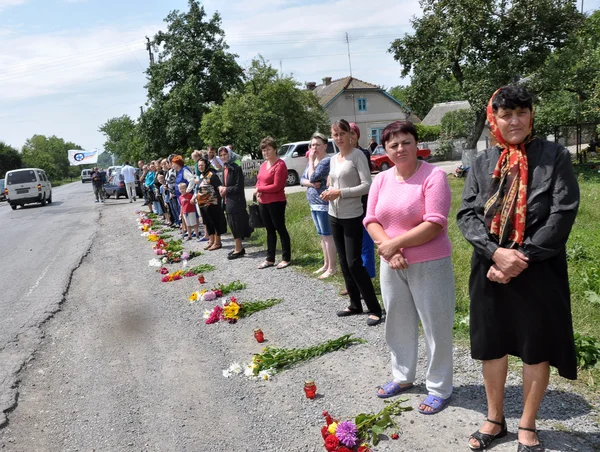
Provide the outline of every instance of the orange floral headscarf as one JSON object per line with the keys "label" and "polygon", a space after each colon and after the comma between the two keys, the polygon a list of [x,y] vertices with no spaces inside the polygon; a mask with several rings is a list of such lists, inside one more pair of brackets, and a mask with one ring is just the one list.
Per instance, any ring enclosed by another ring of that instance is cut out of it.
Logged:
{"label": "orange floral headscarf", "polygon": [[502,247],[511,248],[523,245],[527,208],[528,163],[525,145],[532,140],[533,111],[530,126],[530,132],[524,142],[516,145],[507,143],[499,130],[493,108],[493,100],[500,88],[491,97],[487,107],[487,116],[491,132],[497,141],[497,146],[501,149],[501,153],[493,173],[490,187],[489,198],[484,207],[484,215],[485,223],[491,234]]}

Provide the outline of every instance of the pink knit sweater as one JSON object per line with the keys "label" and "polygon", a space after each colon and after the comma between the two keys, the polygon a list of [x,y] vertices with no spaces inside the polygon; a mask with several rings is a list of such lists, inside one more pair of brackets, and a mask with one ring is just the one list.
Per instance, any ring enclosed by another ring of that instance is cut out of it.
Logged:
{"label": "pink knit sweater", "polygon": [[421,166],[415,174],[406,181],[400,182],[395,178],[395,172],[393,168],[378,174],[375,178],[370,189],[366,216],[364,220],[364,225],[374,222],[379,223],[390,238],[396,237],[410,230],[425,221],[436,223],[442,226],[443,230],[434,239],[422,245],[401,249],[409,264],[440,259],[451,255],[451,245],[447,231],[447,220],[451,203],[451,193],[446,174],[439,168],[426,162],[422,162]]}

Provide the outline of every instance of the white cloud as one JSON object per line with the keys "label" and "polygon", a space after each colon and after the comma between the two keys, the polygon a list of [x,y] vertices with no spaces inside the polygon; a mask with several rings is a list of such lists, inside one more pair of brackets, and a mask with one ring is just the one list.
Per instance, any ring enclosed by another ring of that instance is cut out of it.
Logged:
{"label": "white cloud", "polygon": [[0,47],[4,49],[0,57],[0,97],[7,99],[23,99],[69,91],[75,86],[109,77],[116,77],[124,72],[136,69],[141,73],[146,68],[144,36],[155,31],[147,26],[136,30],[121,31],[110,28],[92,29],[82,33],[64,32],[13,37],[9,34],[5,37],[0,36]]}
{"label": "white cloud", "polygon": [[4,9],[9,8],[7,7],[17,6],[25,3],[29,0],[0,0],[0,12]]}

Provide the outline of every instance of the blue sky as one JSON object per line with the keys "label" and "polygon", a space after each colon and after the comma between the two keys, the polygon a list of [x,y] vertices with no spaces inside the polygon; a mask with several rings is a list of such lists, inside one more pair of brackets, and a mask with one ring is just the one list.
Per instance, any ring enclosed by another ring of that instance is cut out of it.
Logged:
{"label": "blue sky", "polygon": [[[149,65],[144,39],[165,28],[163,20],[173,9],[187,10],[188,0],[0,0],[0,100],[0,140],[20,149],[27,138],[35,134],[56,135],[87,148],[102,148],[104,138],[97,128],[110,118],[127,114],[136,118],[146,99],[144,70]],[[400,67],[386,51],[391,41],[409,30],[409,18],[420,11],[416,0],[358,2],[354,0],[289,1],[279,0],[207,0],[203,4],[208,13],[219,12],[231,51],[239,55],[238,62],[245,67],[260,53],[277,68],[303,82],[318,81],[327,76],[337,78],[349,75],[347,49],[343,33],[349,32],[353,75],[363,80],[388,87],[404,83],[400,78]]]}
{"label": "blue sky", "polygon": [[[0,124],[0,140],[20,149],[26,139],[35,134],[56,135],[89,149],[103,146],[104,138],[97,128],[107,120],[125,114],[137,118],[146,99],[144,71],[149,63],[144,36],[152,37],[158,30],[166,28],[163,19],[174,9],[187,10],[188,0],[0,0]],[[205,0],[203,4],[208,14],[220,13],[230,51],[239,55],[238,63],[246,67],[260,53],[276,68],[304,83],[310,81],[321,82],[323,77],[330,76],[335,79],[349,75],[349,70],[345,32],[349,32],[353,77],[388,88],[409,81],[400,79],[400,67],[387,51],[392,40],[410,31],[409,18],[420,13],[418,0],[371,0],[367,2],[354,0]]]}

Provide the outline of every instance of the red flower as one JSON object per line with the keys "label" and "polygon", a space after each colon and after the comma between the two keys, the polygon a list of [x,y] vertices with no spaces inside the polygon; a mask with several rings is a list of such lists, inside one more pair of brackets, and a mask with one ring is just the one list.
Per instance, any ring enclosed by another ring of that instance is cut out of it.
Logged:
{"label": "red flower", "polygon": [[329,414],[328,411],[324,410],[326,411],[323,411],[322,415],[325,416],[327,416]]}
{"label": "red flower", "polygon": [[371,450],[366,446],[361,446],[359,447],[357,452],[371,452]]}
{"label": "red flower", "polygon": [[331,434],[325,438],[325,447],[329,452],[336,451],[340,443],[338,438],[334,435]]}
{"label": "red flower", "polygon": [[328,414],[326,416],[326,422],[327,426],[328,426],[334,422],[333,418]]}
{"label": "red flower", "polygon": [[169,282],[169,279],[168,274],[167,276],[163,276],[163,279],[162,277],[161,282]]}
{"label": "red flower", "polygon": [[159,271],[160,274],[164,275],[169,273],[169,271],[166,267],[162,267]]}
{"label": "red flower", "polygon": [[235,296],[231,296],[233,297],[230,297],[230,302],[238,303],[237,302],[237,298]]}
{"label": "red flower", "polygon": [[321,429],[321,433],[323,437],[323,439],[326,439],[329,434],[327,429],[329,428],[327,426],[323,426]]}
{"label": "red flower", "polygon": [[352,452],[352,450],[344,446],[340,446],[337,450],[337,452]]}
{"label": "red flower", "polygon": [[198,278],[199,283],[201,284],[205,284],[205,279],[203,275],[200,275]]}
{"label": "red flower", "polygon": [[399,439],[399,434],[397,433],[393,433],[391,436],[392,439],[395,440]]}
{"label": "red flower", "polygon": [[213,291],[217,297],[222,297],[223,295],[223,294],[222,290],[216,289],[213,290]]}

